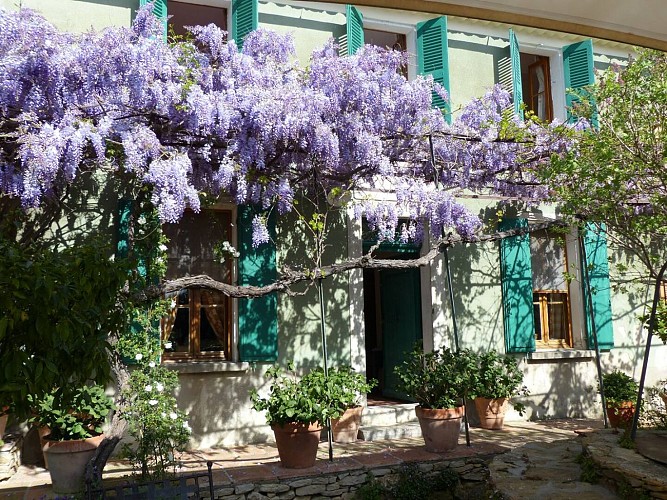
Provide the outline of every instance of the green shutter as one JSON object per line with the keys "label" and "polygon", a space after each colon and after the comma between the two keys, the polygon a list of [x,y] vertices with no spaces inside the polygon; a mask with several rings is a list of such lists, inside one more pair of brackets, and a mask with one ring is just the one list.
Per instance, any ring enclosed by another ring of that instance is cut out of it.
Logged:
{"label": "green shutter", "polygon": [[141,0],[139,2],[140,7],[141,7],[152,1],[154,1],[153,14],[159,19],[160,19],[163,25],[163,35],[166,42],[167,35],[167,25],[168,15],[167,4],[167,0]]}
{"label": "green shutter", "polygon": [[509,36],[512,79],[512,98],[514,106],[514,110],[515,114],[522,118],[524,117],[522,107],[523,102],[522,89],[522,82],[520,58],[520,52],[518,40],[512,29],[509,29]]}
{"label": "green shutter", "polygon": [[352,55],[356,53],[356,51],[364,45],[363,17],[360,11],[352,5],[346,5],[346,55]]}
{"label": "green shutter", "polygon": [[[505,238],[500,241],[501,278],[506,348],[507,353],[530,352],[535,351],[535,333],[534,322],[532,272],[530,248],[530,235],[527,233],[522,235]],[[504,219],[499,226],[500,231],[529,226],[526,219]]]}
{"label": "green shutter", "polygon": [[[580,92],[590,85],[594,84],[594,68],[592,40],[588,40],[563,47],[563,55],[566,95],[566,102],[568,119],[572,121],[570,110],[574,104],[580,99],[568,91],[571,90]],[[597,121],[595,111],[592,117],[592,124],[597,127]]]}
{"label": "green shutter", "polygon": [[[238,303],[239,323],[239,354],[242,361],[277,361],[277,297],[275,292],[262,297],[247,299],[239,299]],[[264,286],[274,282],[277,276],[276,265],[275,246],[273,242],[261,245],[256,249],[252,247],[252,219],[257,212],[250,206],[239,206],[237,222],[240,257],[238,261],[238,281],[240,285]],[[275,238],[275,218],[270,216],[268,225],[271,236]]]}
{"label": "green shutter", "polygon": [[[594,321],[600,349],[610,349],[614,347],[611,306],[609,273],[606,240],[606,229],[604,224],[597,226],[588,222],[584,234],[584,246],[586,257],[584,276],[588,278],[591,292],[591,300],[589,300],[589,288],[582,278],[583,288],[585,322],[589,348],[594,349],[593,330],[593,321]],[[592,311],[589,303],[592,302]]]}
{"label": "green shutter", "polygon": [[[431,75],[434,81],[438,83],[446,89],[449,94],[450,90],[448,64],[447,20],[446,15],[438,18],[427,21],[417,24],[417,43],[418,63],[419,73],[425,75]],[[434,92],[433,95],[433,105],[439,108],[444,112],[448,123],[451,123],[451,112],[450,105]]]}
{"label": "green shutter", "polygon": [[117,237],[116,258],[127,258],[129,254],[130,243],[129,239],[130,235],[130,226],[132,210],[132,200],[122,199],[118,203],[118,207],[117,212],[118,216],[117,223]]}
{"label": "green shutter", "polygon": [[258,25],[258,7],[257,0],[232,0],[232,27],[231,36],[235,41],[240,51],[243,45],[243,41],[247,34],[257,29]]}

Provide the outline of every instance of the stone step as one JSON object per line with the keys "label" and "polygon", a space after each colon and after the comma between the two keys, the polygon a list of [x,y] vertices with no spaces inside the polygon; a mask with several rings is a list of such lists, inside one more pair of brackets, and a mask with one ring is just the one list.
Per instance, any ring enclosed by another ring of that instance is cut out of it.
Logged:
{"label": "stone step", "polygon": [[362,416],[362,427],[368,427],[389,426],[411,422],[416,422],[416,417],[414,409],[416,405],[415,403],[408,403],[398,404],[388,405],[377,405],[365,407]]}
{"label": "stone step", "polygon": [[359,439],[366,441],[370,441],[394,439],[409,437],[416,437],[421,436],[421,431],[418,421],[389,425],[381,426],[362,426],[359,433]]}

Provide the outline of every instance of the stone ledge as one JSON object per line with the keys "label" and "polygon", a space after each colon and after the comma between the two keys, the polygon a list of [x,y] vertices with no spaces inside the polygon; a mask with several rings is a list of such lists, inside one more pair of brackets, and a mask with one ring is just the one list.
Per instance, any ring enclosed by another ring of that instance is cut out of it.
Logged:
{"label": "stone ledge", "polygon": [[163,366],[171,370],[176,371],[181,374],[216,373],[224,372],[233,373],[246,373],[250,368],[250,363],[244,362],[207,361],[186,361],[180,362],[164,361]]}
{"label": "stone ledge", "polygon": [[558,349],[556,350],[538,350],[527,354],[527,359],[530,361],[545,361],[568,360],[588,360],[595,357],[595,350],[567,349]]}

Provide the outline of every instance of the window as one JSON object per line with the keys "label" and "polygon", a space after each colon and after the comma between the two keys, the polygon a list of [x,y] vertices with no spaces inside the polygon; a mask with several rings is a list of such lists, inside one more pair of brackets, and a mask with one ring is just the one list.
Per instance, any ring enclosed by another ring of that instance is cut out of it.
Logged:
{"label": "window", "polygon": [[570,311],[569,288],[566,278],[567,266],[567,256],[564,236],[545,230],[541,230],[531,233],[530,243],[533,291],[533,307],[536,347],[572,347],[572,338],[570,322]]}
{"label": "window", "polygon": [[[404,52],[407,51],[406,35],[402,34],[383,31],[364,28],[364,38],[365,44],[372,45]],[[407,65],[403,65],[400,69],[400,73],[407,78],[408,76],[408,70]]]}
{"label": "window", "polygon": [[213,23],[223,30],[227,30],[227,10],[224,8],[185,2],[169,0],[169,27],[173,29],[175,34],[184,36],[188,33],[184,26],[206,25]]}
{"label": "window", "polygon": [[523,102],[528,110],[532,111],[539,119],[551,122],[553,119],[553,105],[551,88],[550,62],[549,57],[531,54],[521,53],[520,56]]}
{"label": "window", "polygon": [[[195,358],[231,360],[232,346],[232,303],[230,297],[216,291],[192,288],[180,290],[172,297],[173,305],[171,312],[163,321],[162,336],[168,347],[165,351],[164,357],[168,360],[178,360]],[[165,226],[164,233],[170,240],[168,246],[167,279],[205,274],[218,281],[232,283],[233,259],[229,258],[220,263],[214,252],[215,245],[225,241],[232,242],[232,212],[228,210],[203,210],[198,214],[187,212],[179,223]]]}

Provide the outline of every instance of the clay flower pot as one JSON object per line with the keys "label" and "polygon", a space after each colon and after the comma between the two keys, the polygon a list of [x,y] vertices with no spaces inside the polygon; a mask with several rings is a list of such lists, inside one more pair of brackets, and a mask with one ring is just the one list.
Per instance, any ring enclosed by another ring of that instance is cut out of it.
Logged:
{"label": "clay flower pot", "polygon": [[282,466],[288,468],[306,468],[311,467],[315,464],[322,426],[317,422],[313,424],[295,423],[289,423],[282,425],[275,424],[271,426],[274,432],[277,446]]}
{"label": "clay flower pot", "polygon": [[333,437],[333,441],[340,443],[348,443],[356,441],[361,423],[361,419],[363,410],[363,406],[357,406],[352,408],[348,408],[339,419],[332,419],[331,422]]}
{"label": "clay flower pot", "polygon": [[427,451],[436,452],[443,452],[451,450],[457,447],[461,423],[464,412],[464,406],[447,409],[427,409],[417,406],[415,409],[416,415],[419,421]]}
{"label": "clay flower pot", "polygon": [[492,399],[477,397],[474,401],[476,410],[480,420],[480,425],[483,429],[498,430],[503,429],[505,415],[510,401],[506,398],[500,398]]}
{"label": "clay flower pot", "polygon": [[52,481],[53,491],[58,494],[68,494],[80,492],[84,489],[84,477],[86,464],[90,461],[98,447],[104,438],[104,434],[90,438],[74,440],[54,441],[48,440],[43,450],[46,458],[48,459],[49,471]]}
{"label": "clay flower pot", "polygon": [[610,424],[613,428],[625,428],[629,426],[634,416],[635,404],[631,401],[624,401],[626,402],[614,403],[608,402],[606,408],[608,420]]}

